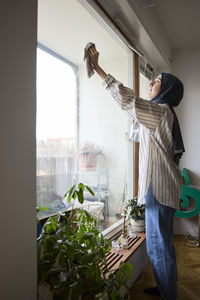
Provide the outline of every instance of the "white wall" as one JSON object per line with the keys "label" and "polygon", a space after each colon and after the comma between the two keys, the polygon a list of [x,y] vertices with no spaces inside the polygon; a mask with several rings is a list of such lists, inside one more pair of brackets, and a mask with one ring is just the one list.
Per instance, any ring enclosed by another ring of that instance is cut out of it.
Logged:
{"label": "white wall", "polygon": [[35,113],[35,57],[37,18],[37,1],[33,0],[7,1],[1,1],[0,18],[1,37],[0,60],[1,71],[0,74],[0,95],[1,107],[0,111],[1,131],[1,166],[0,170],[1,174],[1,209],[0,226],[1,230],[0,281],[0,298],[5,300],[18,299],[36,299],[36,250],[35,181]]}
{"label": "white wall", "polygon": [[[199,119],[200,105],[200,46],[195,48],[185,49],[184,50],[175,52],[173,60],[172,71],[183,81],[185,90],[183,99],[181,103],[177,109],[176,109],[182,131],[185,148],[185,153],[182,158],[180,164],[181,169],[184,167],[188,169],[192,184],[200,187],[200,160],[199,156],[200,152],[200,141],[199,134],[200,120]],[[184,234],[187,231],[193,234],[197,233],[197,221],[196,217],[191,219],[176,219],[175,226],[175,232]]]}

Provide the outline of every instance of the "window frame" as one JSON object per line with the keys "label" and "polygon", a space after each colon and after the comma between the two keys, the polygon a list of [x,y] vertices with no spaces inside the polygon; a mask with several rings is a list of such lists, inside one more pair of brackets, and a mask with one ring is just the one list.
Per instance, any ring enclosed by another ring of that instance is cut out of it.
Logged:
{"label": "window frame", "polygon": [[[132,54],[132,62],[131,67],[128,72],[130,77],[130,82],[132,82],[131,86],[132,85],[135,92],[136,96],[139,96],[139,60],[141,55],[132,48],[128,47],[126,43],[120,38],[118,34],[115,33],[115,38],[117,39],[124,45],[131,50]],[[74,64],[70,61],[52,50],[38,42],[37,47],[71,65],[74,70],[76,77],[76,83],[77,81],[76,88],[77,86],[76,101],[77,108],[76,125],[77,130],[76,139],[76,149],[78,149],[79,141],[79,125],[80,127],[79,120],[79,93],[78,66]],[[132,154],[133,160],[132,171],[133,179],[132,183],[133,197],[137,195],[138,187],[138,180],[139,158],[139,143],[133,142],[133,150]],[[122,218],[104,230],[103,229],[102,234],[106,236],[121,226],[123,222]],[[110,17],[110,24],[105,25],[105,24],[100,17],[96,11],[91,12],[96,19],[98,15],[98,19],[103,27],[104,27],[112,33],[113,33],[113,29],[111,25],[113,20]],[[89,5],[84,5],[87,10]],[[122,30],[121,32],[122,36],[123,34]],[[125,35],[125,39],[127,38]]]}

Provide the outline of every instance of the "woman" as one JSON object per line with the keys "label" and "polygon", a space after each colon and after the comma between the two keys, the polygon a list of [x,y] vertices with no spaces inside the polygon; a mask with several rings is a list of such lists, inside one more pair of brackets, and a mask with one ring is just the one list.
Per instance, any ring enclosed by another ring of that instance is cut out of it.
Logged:
{"label": "woman", "polygon": [[175,251],[173,244],[173,219],[176,209],[180,209],[180,195],[182,179],[180,171],[177,166],[184,149],[181,133],[176,115],[173,108],[179,104],[183,96],[183,84],[178,78],[170,74],[162,73],[151,82],[148,94],[151,101],[141,99],[135,96],[134,91],[124,86],[110,75],[107,75],[98,64],[98,58],[99,54],[93,46],[88,51],[90,58],[95,70],[104,81],[103,84],[117,103],[128,112],[135,122],[139,123],[140,129],[139,177],[138,205],[142,204],[146,202],[146,234],[147,252],[151,262],[155,279],[157,283],[157,287],[153,287],[143,290],[147,293],[152,294],[161,294],[162,298],[172,300],[177,299],[177,271]]}

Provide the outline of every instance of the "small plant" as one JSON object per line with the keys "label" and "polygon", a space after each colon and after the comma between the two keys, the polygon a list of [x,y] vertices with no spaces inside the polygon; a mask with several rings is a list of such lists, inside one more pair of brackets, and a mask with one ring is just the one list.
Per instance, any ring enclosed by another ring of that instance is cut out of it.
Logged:
{"label": "small plant", "polygon": [[128,211],[130,217],[136,221],[141,220],[145,220],[145,206],[144,204],[140,206],[137,205],[137,197],[132,198],[134,199],[130,199],[129,198],[128,203],[126,207]]}
{"label": "small plant", "polygon": [[[37,241],[38,265],[38,285],[42,284],[48,287],[52,293],[55,300],[62,300],[71,299],[75,300],[82,299],[97,299],[102,300],[107,299],[114,300],[121,299],[119,291],[122,285],[126,287],[127,281],[131,278],[132,272],[132,266],[128,263],[121,263],[116,273],[109,269],[106,262],[106,254],[111,250],[111,244],[109,240],[104,238],[97,228],[97,220],[91,216],[88,212],[81,209],[74,210],[73,207],[66,213],[61,213],[49,218],[43,227],[42,232]],[[82,204],[84,201],[84,191],[87,190],[93,195],[93,191],[87,186],[80,182],[79,184],[72,186],[64,196],[68,202],[77,199]]]}
{"label": "small plant", "polygon": [[80,148],[80,153],[83,154],[94,154],[99,155],[101,154],[102,156],[102,152],[99,147],[94,144],[95,143],[87,142],[88,141],[84,142]]}

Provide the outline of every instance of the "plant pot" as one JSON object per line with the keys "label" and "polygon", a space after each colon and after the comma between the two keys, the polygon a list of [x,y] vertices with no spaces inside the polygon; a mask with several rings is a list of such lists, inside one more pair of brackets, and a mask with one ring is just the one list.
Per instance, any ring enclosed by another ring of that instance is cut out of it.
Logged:
{"label": "plant pot", "polygon": [[46,286],[42,284],[38,286],[38,300],[53,300],[53,295],[50,291],[49,287]]}
{"label": "plant pot", "polygon": [[134,219],[131,219],[131,225],[134,231],[139,232],[144,232],[145,220],[139,220],[135,221]]}
{"label": "plant pot", "polygon": [[84,153],[86,154],[81,154],[80,159],[80,169],[83,171],[94,171],[96,170],[97,162],[97,154],[95,153]]}

